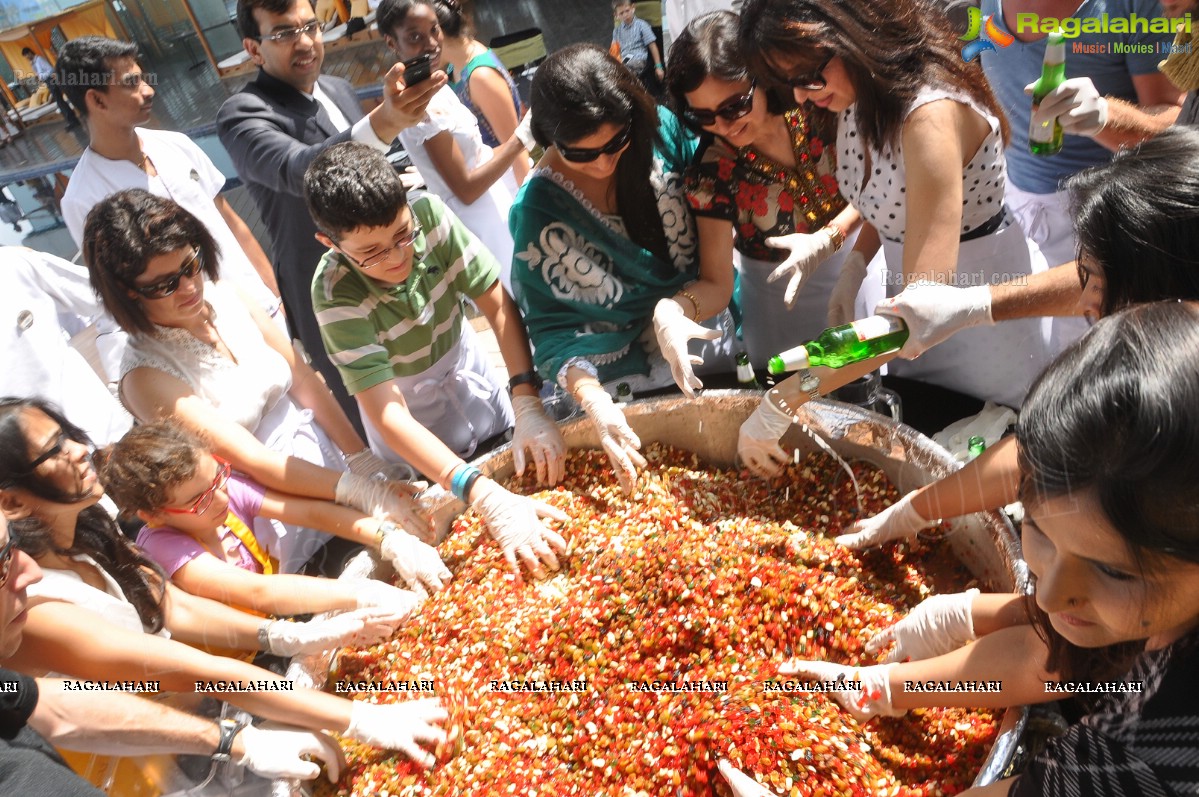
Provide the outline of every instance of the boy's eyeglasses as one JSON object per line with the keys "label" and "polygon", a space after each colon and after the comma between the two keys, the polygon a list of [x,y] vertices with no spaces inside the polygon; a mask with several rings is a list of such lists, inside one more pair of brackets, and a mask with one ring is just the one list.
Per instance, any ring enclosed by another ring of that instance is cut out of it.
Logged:
{"label": "boy's eyeglasses", "polygon": [[227,483],[231,473],[231,464],[218,459],[218,468],[217,473],[210,487],[206,490],[192,503],[190,507],[181,509],[165,507],[161,511],[173,514],[184,514],[201,515],[211,506],[216,492],[224,487]]}
{"label": "boy's eyeglasses", "polygon": [[15,538],[10,536],[9,540],[0,549],[0,588],[3,588],[7,582],[12,568],[12,564],[15,557]]}
{"label": "boy's eyeglasses", "polygon": [[415,216],[413,216],[412,222],[412,229],[407,233],[402,234],[394,240],[392,245],[366,259],[359,261],[355,261],[361,270],[370,270],[388,261],[394,253],[402,251],[406,247],[413,245],[423,230]]}
{"label": "boy's eyeglasses", "polygon": [[145,298],[152,299],[166,298],[177,291],[182,279],[195,277],[203,267],[204,263],[203,252],[198,249],[193,249],[193,253],[175,273],[146,286],[129,285],[130,288]]}
{"label": "boy's eyeglasses", "polygon": [[258,41],[270,41],[282,44],[293,44],[297,42],[301,36],[306,35],[314,39],[321,26],[320,20],[315,19],[300,27],[281,30],[271,34],[263,35],[258,37]]}
{"label": "boy's eyeglasses", "polygon": [[627,125],[603,146],[595,148],[579,148],[566,146],[554,141],[554,146],[565,160],[576,163],[584,163],[593,162],[602,155],[617,153],[626,147],[631,139],[632,129],[632,124],[630,121]]}
{"label": "boy's eyeglasses", "polygon": [[818,91],[824,89],[827,84],[824,73],[834,56],[830,54],[813,72],[806,74],[793,76],[783,81],[792,88],[808,91]]}
{"label": "boy's eyeglasses", "polygon": [[715,125],[717,116],[730,122],[735,121],[745,116],[752,110],[756,81],[751,81],[750,87],[745,94],[728,99],[714,110],[702,109],[689,107],[683,111],[684,118],[697,126],[706,127]]}

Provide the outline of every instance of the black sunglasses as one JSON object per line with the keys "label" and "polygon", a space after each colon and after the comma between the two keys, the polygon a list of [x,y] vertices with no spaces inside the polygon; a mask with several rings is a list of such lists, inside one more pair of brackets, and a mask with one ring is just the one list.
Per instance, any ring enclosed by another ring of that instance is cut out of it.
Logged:
{"label": "black sunglasses", "polygon": [[835,56],[831,54],[812,72],[807,74],[794,76],[784,79],[784,83],[794,89],[809,91],[818,91],[826,88],[827,82],[823,74]]}
{"label": "black sunglasses", "polygon": [[168,297],[177,291],[182,279],[195,277],[203,267],[204,263],[203,252],[194,248],[193,253],[175,273],[146,286],[128,285],[131,289],[147,299],[158,299]]}
{"label": "black sunglasses", "polygon": [[557,142],[554,145],[563,158],[568,161],[578,163],[585,163],[594,161],[603,154],[613,154],[623,149],[630,142],[632,130],[632,123],[630,122],[606,144],[597,148],[579,148],[569,147]]}
{"label": "black sunglasses", "polygon": [[12,568],[12,564],[15,556],[15,538],[10,536],[9,540],[4,546],[0,547],[0,588],[3,588],[7,582]]}
{"label": "black sunglasses", "polygon": [[714,126],[717,116],[730,122],[735,121],[747,115],[752,109],[754,95],[756,87],[756,80],[751,82],[749,89],[746,93],[726,100],[715,110],[702,109],[689,107],[684,110],[683,115],[686,120],[700,127]]}
{"label": "black sunglasses", "polygon": [[46,462],[58,456],[63,452],[66,442],[71,439],[65,430],[60,429],[52,445],[30,463],[28,470],[31,475],[39,467]]}

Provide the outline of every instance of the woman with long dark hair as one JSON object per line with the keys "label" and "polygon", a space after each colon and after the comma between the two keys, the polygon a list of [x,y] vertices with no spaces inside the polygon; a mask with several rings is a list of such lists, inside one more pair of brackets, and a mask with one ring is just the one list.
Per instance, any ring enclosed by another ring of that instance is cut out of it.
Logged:
{"label": "woman with long dark hair", "polygon": [[734,248],[738,256],[739,302],[744,312],[741,333],[753,366],[764,368],[769,357],[815,337],[824,329],[831,296],[845,256],[838,253],[855,232],[860,215],[841,197],[835,177],[834,120],[821,110],[795,107],[750,75],[737,41],[738,16],[730,11],[708,13],[690,23],[672,44],[666,78],[668,98],[679,117],[703,134],[696,161],[687,171],[687,196],[696,218],[701,262],[714,261],[710,271],[723,275],[720,283],[711,286],[702,278],[691,290],[709,309],[721,306],[732,295]]}
{"label": "woman with long dark hair", "polygon": [[[1133,304],[1168,299],[1199,300],[1199,130],[1176,126],[1154,138],[1115,153],[1110,163],[1081,171],[1066,183],[1074,220],[1080,290],[1079,309],[1091,322]],[[1006,505],[1016,500],[1020,475],[1014,440],[1005,438],[954,474],[914,491],[876,516],[857,522],[839,541],[858,549],[909,537],[946,519]]]}
{"label": "woman with long dark hair", "polygon": [[233,658],[205,653],[191,645],[289,656],[384,637],[404,618],[393,612],[365,609],[308,624],[261,618],[185,592],[168,583],[161,568],[125,538],[113,519],[97,504],[103,496],[86,435],[50,405],[35,399],[0,399],[0,504],[19,548],[39,562],[43,580],[30,586],[24,642],[11,661],[18,670],[40,674],[51,672],[100,681],[159,681],[162,691],[212,692],[255,714],[308,728],[335,730],[370,744],[403,750],[417,760],[431,764],[433,759],[417,743],[444,739],[436,724],[446,717],[434,699],[388,706],[354,703],[314,691],[297,689],[273,673]]}
{"label": "woman with long dark hair", "polygon": [[[837,180],[844,196],[862,213],[867,223],[854,246],[865,258],[847,257],[837,295],[856,296],[873,247],[880,239],[885,258],[884,289],[892,297],[911,284],[940,283],[968,289],[973,297],[966,310],[970,327],[991,322],[989,285],[1000,280],[1015,280],[1045,270],[1045,261],[1004,208],[1006,121],[978,65],[962,61],[959,42],[942,15],[920,0],[747,0],[741,12],[740,43],[752,71],[762,81],[790,86],[796,100],[837,114]],[[890,373],[950,389],[974,398],[1016,407],[1051,355],[1037,319],[1024,319],[978,329],[967,329],[914,360],[895,360]],[[847,302],[835,302],[829,323],[852,322]],[[768,430],[784,430],[790,419],[774,408]]]}
{"label": "woman with long dark hair", "polygon": [[[828,680],[851,677],[861,688],[835,694],[837,701],[860,720],[932,705],[1006,706],[1059,700],[1077,692],[1088,693],[1087,713],[1062,736],[1051,740],[1018,777],[964,794],[981,796],[1082,794],[1112,797],[1191,793],[1199,788],[1199,703],[1193,687],[1199,660],[1199,482],[1194,477],[1199,461],[1199,304],[1165,301],[1130,307],[1102,320],[1058,357],[1034,383],[1022,408],[1017,434],[1021,468],[1020,497],[1027,511],[1022,528],[1022,551],[1036,585],[1028,610],[1032,625],[1007,623],[964,648],[924,661],[853,667],[825,662],[790,661],[779,672]],[[908,692],[905,682],[1000,681],[1001,690],[988,694]],[[994,624],[996,617],[976,615],[974,623]]]}
{"label": "woman with long dark hair", "polygon": [[[682,186],[682,173],[695,151],[696,143],[669,110],[657,108],[634,74],[597,46],[579,44],[558,50],[539,67],[531,88],[532,134],[547,152],[520,193],[509,217],[516,251],[513,267],[513,291],[528,326],[538,370],[575,396],[596,426],[622,485],[631,490],[637,465],[642,465],[638,441],[603,385],[627,381],[634,391],[667,386],[673,382],[688,391],[701,385],[689,367],[700,360],[708,371],[730,370],[731,325],[723,313],[705,327],[695,322],[721,312],[725,305],[711,306],[689,290],[700,276],[695,231]],[[674,307],[669,319],[654,310],[663,299]],[[696,337],[705,342],[703,347],[687,345]]]}

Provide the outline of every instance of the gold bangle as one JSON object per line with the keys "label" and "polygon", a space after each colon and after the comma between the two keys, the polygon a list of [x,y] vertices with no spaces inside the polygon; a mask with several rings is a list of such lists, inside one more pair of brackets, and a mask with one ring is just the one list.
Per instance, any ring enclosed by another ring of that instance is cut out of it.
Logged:
{"label": "gold bangle", "polygon": [[821,229],[828,234],[834,248],[834,252],[840,251],[845,241],[845,233],[835,224],[829,223]]}
{"label": "gold bangle", "polygon": [[699,322],[700,310],[699,302],[693,294],[684,289],[680,289],[677,293],[687,299],[693,305],[693,310],[692,321]]}

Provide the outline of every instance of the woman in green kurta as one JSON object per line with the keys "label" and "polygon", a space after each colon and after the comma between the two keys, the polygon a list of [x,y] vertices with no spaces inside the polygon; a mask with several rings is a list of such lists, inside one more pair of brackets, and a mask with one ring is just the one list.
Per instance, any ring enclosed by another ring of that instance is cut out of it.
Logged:
{"label": "woman in green kurta", "polygon": [[[693,320],[707,316],[687,287],[699,277],[695,227],[686,203],[681,173],[695,152],[696,141],[669,111],[657,107],[632,74],[597,46],[575,45],[554,53],[539,69],[532,87],[533,133],[547,153],[519,193],[508,220],[516,246],[511,280],[533,343],[537,370],[573,394],[595,424],[623,487],[631,490],[640,460],[638,441],[603,385],[624,381],[636,391],[670,385],[681,361],[694,362],[699,373],[731,369],[732,324],[727,313],[721,313],[705,328]],[[689,390],[700,385],[695,377],[679,385]],[[663,300],[674,307],[655,313]]]}

